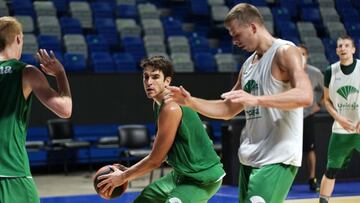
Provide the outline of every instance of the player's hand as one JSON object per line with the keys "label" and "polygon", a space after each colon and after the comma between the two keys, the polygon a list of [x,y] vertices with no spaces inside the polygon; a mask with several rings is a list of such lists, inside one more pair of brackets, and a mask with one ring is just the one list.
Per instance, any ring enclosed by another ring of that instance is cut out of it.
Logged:
{"label": "player's hand", "polygon": [[346,130],[350,132],[353,132],[357,130],[357,125],[354,125],[351,121],[344,117],[339,117],[337,120],[338,123]]}
{"label": "player's hand", "polygon": [[190,102],[191,96],[191,94],[181,86],[179,87],[173,86],[169,86],[167,87],[166,87],[169,91],[165,94],[164,99],[165,103],[174,102],[175,102],[180,105],[184,106],[188,106]]}
{"label": "player's hand", "polygon": [[107,196],[111,196],[112,193],[115,188],[125,183],[126,181],[126,180],[123,174],[124,172],[120,170],[115,166],[108,166],[115,172],[97,177],[100,182],[97,186],[100,190],[101,188],[100,192],[107,195]]}
{"label": "player's hand", "polygon": [[221,95],[222,98],[226,100],[228,100],[234,103],[240,103],[244,105],[245,106],[251,107],[254,106],[259,106],[257,97],[252,95],[248,93],[243,90],[234,90],[232,91],[226,92]]}
{"label": "player's hand", "polygon": [[40,65],[41,69],[48,75],[55,76],[65,71],[63,66],[58,60],[55,55],[53,51],[50,51],[50,55],[45,49],[40,49],[37,54],[38,59],[39,57]]}
{"label": "player's hand", "polygon": [[359,134],[360,134],[360,122],[359,120],[356,126],[356,133]]}

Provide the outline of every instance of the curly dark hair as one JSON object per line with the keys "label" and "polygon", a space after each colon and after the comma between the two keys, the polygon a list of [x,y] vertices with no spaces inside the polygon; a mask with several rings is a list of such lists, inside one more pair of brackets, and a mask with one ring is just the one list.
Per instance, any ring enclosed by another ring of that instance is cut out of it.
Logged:
{"label": "curly dark hair", "polygon": [[140,64],[141,68],[144,69],[150,66],[151,67],[156,70],[159,70],[163,72],[165,78],[168,77],[174,78],[173,77],[174,73],[173,66],[170,60],[163,56],[151,56],[153,57],[149,57],[142,60]]}

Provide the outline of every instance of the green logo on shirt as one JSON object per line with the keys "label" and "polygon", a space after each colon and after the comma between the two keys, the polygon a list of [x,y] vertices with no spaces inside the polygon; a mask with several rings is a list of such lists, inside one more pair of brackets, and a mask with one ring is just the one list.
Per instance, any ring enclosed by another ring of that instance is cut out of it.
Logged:
{"label": "green logo on shirt", "polygon": [[245,85],[243,89],[244,89],[245,92],[250,93],[251,93],[252,90],[256,90],[258,89],[258,85],[255,80],[249,80]]}
{"label": "green logo on shirt", "polygon": [[[253,95],[258,95],[258,85],[255,80],[248,80],[243,89],[246,92]],[[246,113],[248,117],[247,118],[248,120],[253,119],[260,118],[260,111],[259,106],[255,106],[255,107],[246,108],[245,113]]]}
{"label": "green logo on shirt", "polygon": [[346,100],[347,100],[348,96],[351,94],[355,93],[359,93],[359,90],[352,86],[344,86],[340,88],[337,91],[337,93],[341,96]]}

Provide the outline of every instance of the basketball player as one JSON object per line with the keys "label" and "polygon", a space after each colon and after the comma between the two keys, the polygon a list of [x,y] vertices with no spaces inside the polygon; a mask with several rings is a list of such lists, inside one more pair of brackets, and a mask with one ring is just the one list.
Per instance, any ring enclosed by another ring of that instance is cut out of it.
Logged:
{"label": "basketball player", "polygon": [[173,76],[173,68],[170,61],[160,56],[155,56],[144,60],[140,63],[143,70],[143,83],[146,94],[148,98],[153,99],[157,130],[156,136],[152,150],[150,154],[139,162],[123,172],[112,166],[114,173],[101,176],[97,179],[102,180],[98,185],[102,193],[107,192],[111,194],[114,188],[126,182],[139,177],[159,167],[164,160],[174,169],[171,173],[163,177],[148,185],[136,199],[135,203],[197,203],[205,203],[217,192],[221,185],[225,173],[219,158],[214,150],[212,142],[207,134],[203,125],[197,113],[187,107],[181,107],[177,104],[173,102],[163,103],[166,88],[172,80]]}
{"label": "basketball player", "polygon": [[166,95],[166,102],[176,102],[181,105],[190,107],[208,117],[220,119],[231,119],[242,111],[246,113],[246,125],[241,135],[238,153],[241,164],[239,179],[239,202],[244,203],[280,203],[285,199],[302,160],[303,107],[310,105],[313,98],[310,81],[302,66],[302,61],[300,53],[296,46],[291,42],[274,38],[265,27],[263,19],[257,8],[247,3],[240,3],[231,9],[225,18],[225,25],[233,39],[234,44],[245,50],[253,53],[244,63],[236,83],[232,91],[222,94],[223,100],[206,100],[193,97],[183,87],[169,87],[172,93]]}
{"label": "basketball player", "polygon": [[360,60],[352,58],[355,51],[355,47],[353,39],[348,36],[342,36],[337,39],[336,53],[339,57],[340,61],[333,64],[325,71],[324,78],[325,87],[324,92],[325,105],[330,115],[335,119],[332,128],[332,132],[328,148],[328,160],[326,170],[321,182],[320,191],[320,203],[327,203],[332,194],[334,188],[336,176],[339,170],[345,168],[350,161],[353,150],[354,151],[360,152],[360,99],[359,95],[360,85]]}
{"label": "basketball player", "polygon": [[37,68],[19,61],[22,52],[23,40],[22,26],[14,17],[1,17],[0,20],[0,203],[39,203],[40,199],[30,172],[29,162],[25,146],[26,136],[32,100],[34,94],[41,102],[45,106],[59,116],[65,118],[70,117],[72,110],[72,101],[68,81],[63,67],[55,57],[53,53],[48,54],[45,50],[39,50],[38,55],[42,70],[48,75],[54,76],[57,81],[57,91],[50,87],[44,74]]}
{"label": "basketball player", "polygon": [[307,47],[303,45],[299,45],[298,47],[302,55],[303,66],[310,79],[312,86],[314,97],[314,99],[311,106],[304,108],[304,118],[303,141],[303,151],[305,154],[307,164],[307,168],[309,172],[308,185],[309,183],[309,190],[314,192],[318,192],[319,188],[316,177],[316,158],[315,147],[314,122],[315,122],[314,118],[314,114],[320,111],[321,108],[323,95],[324,77],[319,69],[307,63],[309,55]]}

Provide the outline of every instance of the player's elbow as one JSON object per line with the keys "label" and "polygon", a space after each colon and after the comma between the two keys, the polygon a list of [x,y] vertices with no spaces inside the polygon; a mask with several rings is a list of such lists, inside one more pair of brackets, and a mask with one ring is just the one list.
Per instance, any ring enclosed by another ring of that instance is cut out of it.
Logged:
{"label": "player's elbow", "polygon": [[66,118],[66,119],[71,117],[72,113],[72,109],[67,109],[69,110],[65,110],[63,111],[58,113],[57,115],[61,118]]}
{"label": "player's elbow", "polygon": [[57,115],[61,118],[70,118],[72,114],[72,100],[70,99],[65,99],[63,102],[59,103],[55,111],[56,115]]}

